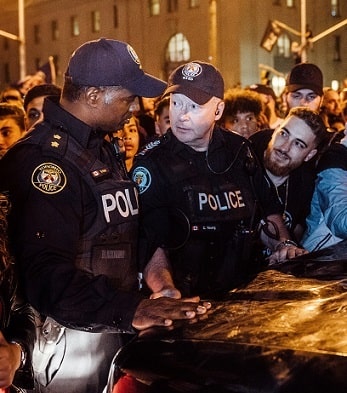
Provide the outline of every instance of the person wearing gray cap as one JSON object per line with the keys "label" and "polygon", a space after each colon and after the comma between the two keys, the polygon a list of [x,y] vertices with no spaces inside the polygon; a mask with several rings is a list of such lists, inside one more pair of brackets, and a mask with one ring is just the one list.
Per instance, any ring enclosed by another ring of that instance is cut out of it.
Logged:
{"label": "person wearing gray cap", "polygon": [[47,98],[43,106],[44,121],[35,124],[31,132],[4,157],[0,167],[0,187],[9,193],[12,206],[10,221],[10,236],[25,294],[38,313],[38,338],[34,353],[34,368],[38,392],[101,393],[106,384],[109,366],[124,336],[116,333],[133,333],[155,325],[171,326],[175,319],[191,319],[205,312],[209,304],[200,303],[199,298],[180,300],[163,298],[150,300],[138,292],[136,255],[139,209],[137,189],[127,176],[116,143],[106,141],[104,136],[122,127],[138,107],[138,96],[156,97],[167,87],[164,82],[144,72],[134,49],[125,42],[103,38],[82,44],[72,55],[67,68],[61,97]]}
{"label": "person wearing gray cap", "polygon": [[[261,166],[257,164],[248,140],[237,134],[223,129],[216,125],[224,110],[224,81],[218,69],[211,64],[200,61],[194,61],[178,67],[170,76],[168,86],[164,94],[170,94],[170,121],[171,127],[163,137],[138,154],[132,170],[132,178],[139,186],[142,220],[140,260],[144,267],[144,275],[153,297],[165,295],[173,297],[199,295],[208,298],[217,298],[247,279],[259,269],[253,253],[253,246],[261,237],[272,250],[271,260],[278,261],[304,253],[290,239],[281,216],[277,197]],[[154,280],[147,273],[155,265],[157,274]],[[262,218],[262,229],[257,231],[256,226]]]}

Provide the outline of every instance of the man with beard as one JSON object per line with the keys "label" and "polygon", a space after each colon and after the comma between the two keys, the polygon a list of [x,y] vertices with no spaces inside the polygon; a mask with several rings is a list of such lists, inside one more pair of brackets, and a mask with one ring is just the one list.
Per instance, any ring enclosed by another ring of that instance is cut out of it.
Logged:
{"label": "man with beard", "polygon": [[315,174],[315,165],[313,159],[325,144],[329,135],[319,114],[305,107],[296,107],[291,110],[279,128],[275,130],[270,129],[261,131],[250,138],[259,157],[263,162],[266,172],[274,185],[280,202],[283,208],[283,217],[292,237],[299,244],[305,227],[305,221],[310,209],[310,204],[314,188]]}
{"label": "man with beard", "polygon": [[329,87],[325,87],[323,90],[324,94],[322,104],[320,110],[320,114],[326,125],[329,131],[336,134],[334,139],[335,141],[344,138],[345,122],[344,117],[342,113],[342,105],[340,97],[338,92]]}

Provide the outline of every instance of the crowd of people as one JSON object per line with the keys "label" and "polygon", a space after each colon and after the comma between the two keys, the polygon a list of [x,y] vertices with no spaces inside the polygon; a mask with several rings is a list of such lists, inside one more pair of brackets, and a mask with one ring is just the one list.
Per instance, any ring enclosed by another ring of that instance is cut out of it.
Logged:
{"label": "crowd of people", "polygon": [[[322,71],[313,63],[298,63],[289,71],[283,93],[278,98],[270,86],[257,83],[241,88],[227,87],[219,70],[212,64],[197,60],[178,66],[165,82],[145,72],[134,49],[128,43],[105,38],[87,42],[75,50],[68,63],[62,87],[42,82],[23,92],[12,86],[3,89],[0,96],[0,180],[1,202],[1,303],[9,306],[0,308],[0,391],[9,392],[12,386],[49,393],[102,392],[106,385],[112,360],[118,349],[140,331],[157,326],[171,329],[181,320],[195,321],[208,317],[208,310],[229,291],[246,282],[263,269],[347,238],[345,177],[347,172],[346,102],[343,95],[324,85]],[[113,392],[147,391],[139,381],[128,379],[113,386]]]}

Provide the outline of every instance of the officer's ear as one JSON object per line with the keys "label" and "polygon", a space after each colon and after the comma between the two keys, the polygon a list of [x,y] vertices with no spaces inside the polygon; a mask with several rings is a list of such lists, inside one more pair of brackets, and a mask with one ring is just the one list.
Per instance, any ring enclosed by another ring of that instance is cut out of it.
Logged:
{"label": "officer's ear", "polygon": [[85,92],[85,99],[88,104],[94,107],[97,106],[101,96],[101,92],[100,88],[96,87],[88,87]]}
{"label": "officer's ear", "polygon": [[224,109],[225,105],[224,101],[220,101],[217,106],[215,113],[215,121],[218,121],[222,116]]}

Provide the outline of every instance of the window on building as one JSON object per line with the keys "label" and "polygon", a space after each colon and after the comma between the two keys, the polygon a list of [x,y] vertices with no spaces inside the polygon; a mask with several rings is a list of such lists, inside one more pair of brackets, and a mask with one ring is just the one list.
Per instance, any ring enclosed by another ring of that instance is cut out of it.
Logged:
{"label": "window on building", "polygon": [[198,8],[200,5],[200,0],[189,0],[189,8]]}
{"label": "window on building", "polygon": [[190,46],[188,41],[185,36],[181,33],[178,33],[172,37],[169,41],[166,54],[166,60],[170,62],[179,62],[188,61],[190,58]]}
{"label": "window on building", "polygon": [[5,37],[4,36],[3,47],[4,50],[8,50],[9,48],[9,39]]}
{"label": "window on building", "polygon": [[275,5],[280,6],[281,4],[281,0],[273,0],[273,5]]}
{"label": "window on building", "polygon": [[294,8],[295,6],[295,1],[293,0],[286,0],[286,4],[288,8]]}
{"label": "window on building", "polygon": [[92,11],[91,15],[92,21],[92,32],[95,33],[100,31],[101,25],[101,20],[100,11]]}
{"label": "window on building", "polygon": [[39,44],[41,41],[40,31],[40,27],[39,25],[35,25],[33,26],[34,32],[34,42],[35,44]]}
{"label": "window on building", "polygon": [[155,16],[160,14],[160,0],[149,0],[149,10],[150,16]]}
{"label": "window on building", "polygon": [[167,9],[168,13],[170,13],[177,12],[178,10],[178,0],[167,0]]}
{"label": "window on building", "polygon": [[10,72],[10,67],[9,63],[4,63],[4,79],[5,83],[9,83],[11,81]]}
{"label": "window on building", "polygon": [[276,55],[279,56],[284,57],[286,58],[291,57],[292,53],[291,52],[291,42],[288,35],[286,34],[281,34],[278,39],[277,41],[276,50],[277,51]]}
{"label": "window on building", "polygon": [[113,8],[113,22],[114,28],[118,28],[119,24],[118,9],[117,5],[114,5]]}
{"label": "window on building", "polygon": [[331,0],[331,15],[334,17],[339,17],[340,15],[339,4],[339,0]]}
{"label": "window on building", "polygon": [[79,23],[77,16],[72,16],[71,19],[71,35],[74,36],[79,36],[80,32]]}
{"label": "window on building", "polygon": [[334,42],[334,56],[333,60],[336,61],[341,61],[341,37],[339,35],[335,35],[333,36]]}
{"label": "window on building", "polygon": [[51,23],[51,32],[52,40],[55,41],[59,39],[59,33],[58,24],[57,20],[53,20]]}

